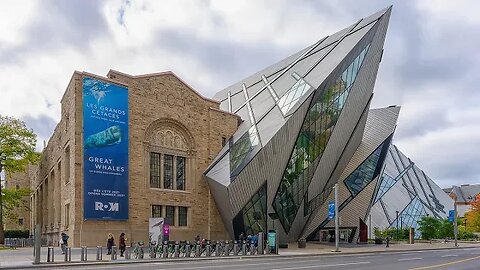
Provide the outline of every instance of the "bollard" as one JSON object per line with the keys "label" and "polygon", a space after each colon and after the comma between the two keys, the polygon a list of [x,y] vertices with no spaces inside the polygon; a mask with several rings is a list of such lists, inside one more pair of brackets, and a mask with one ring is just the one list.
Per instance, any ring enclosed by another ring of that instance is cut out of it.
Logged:
{"label": "bollard", "polygon": [[191,255],[191,248],[190,243],[188,240],[185,247],[185,257],[190,257]]}
{"label": "bollard", "polygon": [[131,247],[129,246],[127,246],[125,250],[125,259],[127,260],[131,259]]}
{"label": "bollard", "polygon": [[156,258],[156,246],[151,246],[150,249],[150,255],[149,253],[150,258]]}
{"label": "bollard", "polygon": [[65,256],[64,261],[67,262],[71,262],[71,248],[69,247],[65,247]]}
{"label": "bollard", "polygon": [[168,243],[169,242],[165,241],[163,243],[163,258],[168,258]]}
{"label": "bollard", "polygon": [[220,256],[220,242],[218,241],[216,241],[215,252],[215,256],[218,257]]}
{"label": "bollard", "polygon": [[103,260],[102,246],[97,246],[96,260],[99,261],[99,260]]}
{"label": "bollard", "polygon": [[200,244],[201,243],[197,242],[195,251],[195,257],[200,257],[201,253],[200,254],[201,250]]}
{"label": "bollard", "polygon": [[48,247],[47,250],[47,262],[54,262],[54,248],[52,247]]}
{"label": "bollard", "polygon": [[211,256],[210,243],[210,241],[207,241],[206,248],[206,255],[207,257]]}
{"label": "bollard", "polygon": [[179,249],[179,243],[180,242],[176,241],[174,247],[174,257],[177,258],[179,257],[179,252],[180,254]]}
{"label": "bollard", "polygon": [[233,250],[233,255],[236,256],[238,255],[239,251],[239,246],[237,241],[234,241]]}
{"label": "bollard", "polygon": [[81,256],[80,260],[83,261],[87,261],[87,248],[86,246],[82,246],[81,249]]}
{"label": "bollard", "polygon": [[225,244],[224,251],[224,256],[229,256],[230,254],[230,242],[227,240]]}
{"label": "bollard", "polygon": [[247,254],[246,249],[246,241],[243,241],[242,246],[242,251],[241,255],[246,255]]}
{"label": "bollard", "polygon": [[257,254],[262,255],[264,254],[264,234],[263,232],[259,232],[258,234],[258,238],[257,243],[258,247]]}
{"label": "bollard", "polygon": [[111,260],[117,260],[117,248],[114,244],[114,246],[112,246],[111,256]]}

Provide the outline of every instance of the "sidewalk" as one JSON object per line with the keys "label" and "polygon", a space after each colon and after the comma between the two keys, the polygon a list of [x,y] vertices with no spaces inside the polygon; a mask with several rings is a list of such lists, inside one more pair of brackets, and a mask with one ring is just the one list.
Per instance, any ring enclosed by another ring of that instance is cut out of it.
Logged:
{"label": "sidewalk", "polygon": [[[88,251],[88,262],[80,262],[80,248],[72,248],[72,263],[63,263],[64,257],[59,248],[55,248],[55,264],[46,264],[47,248],[42,248],[41,257],[41,264],[36,266],[32,265],[33,259],[33,248],[20,248],[15,250],[0,250],[0,269],[25,268],[39,267],[46,268],[74,265],[122,264],[129,263],[142,263],[160,261],[212,260],[219,259],[234,259],[238,256],[220,257],[182,258],[130,260],[126,260],[120,256],[116,261],[110,261],[110,256],[103,254],[103,261],[96,261],[96,249],[91,247]],[[317,243],[309,242],[305,248],[298,248],[296,243],[289,244],[289,249],[279,249],[279,255],[269,255],[272,256],[280,256],[284,257],[293,256],[333,256],[341,254],[355,254],[385,252],[395,252],[455,248],[453,242],[443,243],[417,243],[412,245],[400,243],[396,244],[391,244],[389,249],[383,245],[365,244],[365,245],[342,243],[339,247],[341,252],[337,253],[333,252],[335,248],[334,244]],[[471,248],[480,247],[480,243],[459,243],[459,248]]]}

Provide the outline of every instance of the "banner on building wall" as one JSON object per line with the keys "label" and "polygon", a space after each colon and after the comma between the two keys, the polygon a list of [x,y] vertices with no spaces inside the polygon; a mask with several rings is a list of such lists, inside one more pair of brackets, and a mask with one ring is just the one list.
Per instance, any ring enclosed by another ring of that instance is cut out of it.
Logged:
{"label": "banner on building wall", "polygon": [[149,218],[149,242],[153,244],[157,244],[162,243],[163,239],[164,222],[164,218]]}
{"label": "banner on building wall", "polygon": [[83,77],[83,143],[84,189],[84,219],[128,220],[128,88],[89,77]]}

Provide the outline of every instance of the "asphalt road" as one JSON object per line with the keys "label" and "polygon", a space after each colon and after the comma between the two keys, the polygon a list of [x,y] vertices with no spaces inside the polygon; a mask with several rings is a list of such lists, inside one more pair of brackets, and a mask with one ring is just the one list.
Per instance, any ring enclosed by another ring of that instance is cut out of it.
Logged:
{"label": "asphalt road", "polygon": [[194,261],[189,262],[181,261],[130,264],[104,265],[57,267],[54,269],[80,269],[84,270],[97,269],[164,269],[187,270],[241,269],[276,270],[315,269],[333,269],[340,270],[344,269],[367,270],[415,270],[434,269],[443,270],[447,269],[464,270],[480,270],[480,248],[472,248],[464,249],[460,248],[456,249],[425,251],[397,252],[393,253],[357,254],[342,255],[340,254],[329,256],[305,256],[301,257],[297,256],[287,257],[243,258]]}

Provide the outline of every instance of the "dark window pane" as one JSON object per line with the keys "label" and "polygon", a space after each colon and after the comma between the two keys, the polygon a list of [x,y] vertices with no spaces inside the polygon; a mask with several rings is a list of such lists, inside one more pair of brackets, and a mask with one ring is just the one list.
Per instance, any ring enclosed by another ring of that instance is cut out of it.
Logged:
{"label": "dark window pane", "polygon": [[187,226],[188,224],[187,225],[188,208],[186,207],[180,207],[178,208],[179,214],[178,212],[179,217],[178,224],[180,226]]}
{"label": "dark window pane", "polygon": [[162,217],[161,208],[163,207],[160,205],[152,205],[152,212],[151,217]]}
{"label": "dark window pane", "polygon": [[177,157],[176,162],[176,189],[179,190],[185,190],[185,157]]}
{"label": "dark window pane", "polygon": [[155,188],[160,188],[160,154],[151,152],[153,153],[150,153],[150,187]]}
{"label": "dark window pane", "polygon": [[175,207],[173,206],[166,206],[166,218],[170,221],[170,225],[175,226],[175,222],[174,217]]}
{"label": "dark window pane", "polygon": [[173,156],[171,155],[164,155],[164,188],[167,189],[173,189]]}

